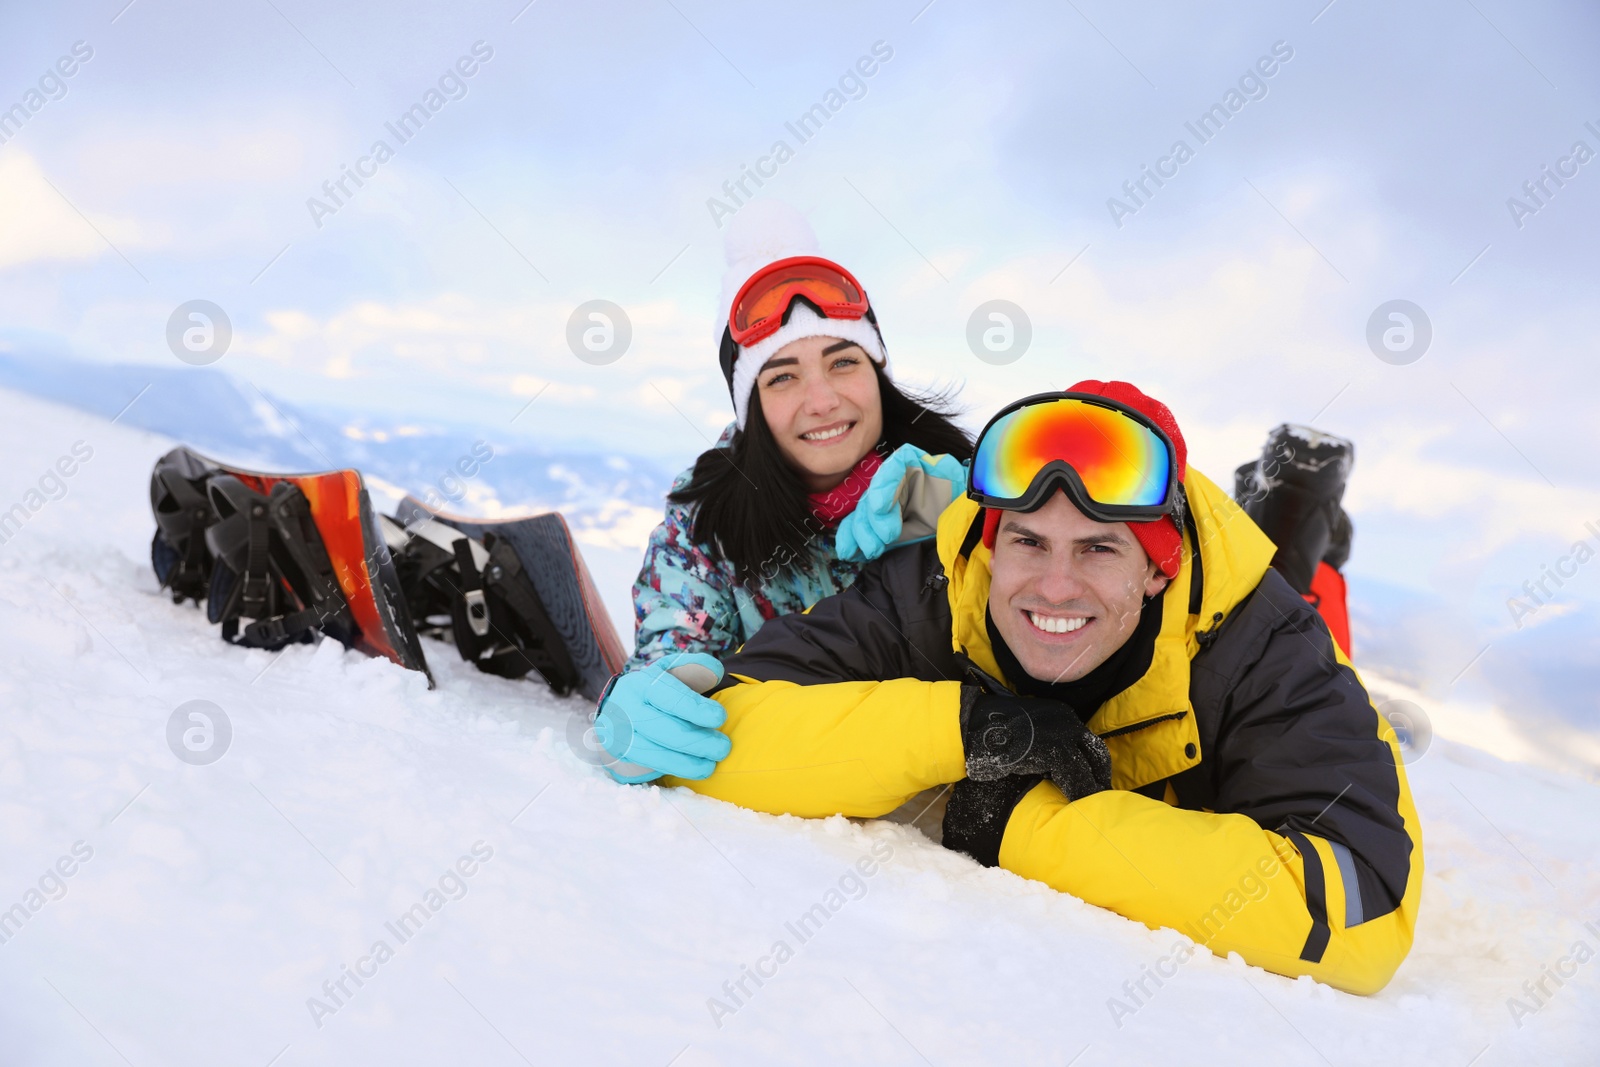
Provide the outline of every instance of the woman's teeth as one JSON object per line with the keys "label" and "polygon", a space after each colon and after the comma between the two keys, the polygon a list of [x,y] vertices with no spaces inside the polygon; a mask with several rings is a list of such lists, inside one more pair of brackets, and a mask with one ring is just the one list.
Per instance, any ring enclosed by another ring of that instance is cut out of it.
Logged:
{"label": "woman's teeth", "polygon": [[846,433],[853,427],[850,423],[832,429],[802,434],[802,439],[810,441],[820,441],[829,440],[841,436]]}
{"label": "woman's teeth", "polygon": [[1048,633],[1067,633],[1075,631],[1083,627],[1089,620],[1085,618],[1071,618],[1047,616],[1028,611],[1029,618],[1038,629]]}

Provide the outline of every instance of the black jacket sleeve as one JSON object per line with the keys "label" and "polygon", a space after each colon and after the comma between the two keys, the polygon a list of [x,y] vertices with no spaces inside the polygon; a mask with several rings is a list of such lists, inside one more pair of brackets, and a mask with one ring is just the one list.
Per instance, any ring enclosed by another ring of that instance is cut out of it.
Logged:
{"label": "black jacket sleeve", "polygon": [[1398,809],[1400,785],[1390,746],[1381,738],[1379,716],[1356,673],[1337,658],[1331,636],[1313,608],[1274,571],[1269,571],[1249,600],[1223,626],[1212,649],[1197,656],[1192,665],[1196,705],[1215,702],[1220,714],[1201,717],[1205,762],[1173,781],[1181,805],[1245,814],[1266,829],[1289,835],[1316,835],[1348,850],[1360,890],[1363,922],[1397,909],[1409,878],[1412,843]]}
{"label": "black jacket sleeve", "polygon": [[958,678],[959,669],[950,653],[950,616],[944,576],[932,539],[893,550],[864,567],[852,588],[819,601],[804,613],[771,619],[733,655],[723,659],[727,674],[718,691],[736,683],[735,675],[760,681],[787,681],[802,685],[908,678],[930,681]]}

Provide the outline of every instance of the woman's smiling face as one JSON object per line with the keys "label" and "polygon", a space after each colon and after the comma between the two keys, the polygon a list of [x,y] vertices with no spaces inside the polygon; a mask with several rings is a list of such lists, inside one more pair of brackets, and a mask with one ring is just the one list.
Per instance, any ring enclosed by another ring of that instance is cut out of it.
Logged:
{"label": "woman's smiling face", "polygon": [[784,346],[768,360],[758,375],[756,390],[762,413],[784,457],[801,475],[812,492],[825,492],[839,486],[858,462],[877,444],[884,431],[878,377],[865,351],[855,343],[829,337],[800,338]]}

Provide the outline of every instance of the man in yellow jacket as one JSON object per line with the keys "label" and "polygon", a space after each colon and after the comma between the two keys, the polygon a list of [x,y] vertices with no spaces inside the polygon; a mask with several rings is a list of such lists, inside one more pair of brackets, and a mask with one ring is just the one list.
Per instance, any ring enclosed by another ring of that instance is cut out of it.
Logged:
{"label": "man in yellow jacket", "polygon": [[1275,547],[1215,484],[1187,466],[1184,440],[1168,408],[1126,383],[1082,382],[1066,392],[1028,397],[998,414],[980,438],[967,494],[943,511],[934,541],[899,548],[868,567],[850,590],[768,624],[732,658],[714,699],[725,709],[726,754],[702,780],[665,779],[756,810],[811,816],[884,816],[925,790],[951,786],[943,828],[946,845],[1149,925],[1177,929],[1201,944],[1287,976],[1306,974],[1353,993],[1374,993],[1389,981],[1411,945],[1422,879],[1422,839],[1394,735],[1314,609],[1268,566]]}

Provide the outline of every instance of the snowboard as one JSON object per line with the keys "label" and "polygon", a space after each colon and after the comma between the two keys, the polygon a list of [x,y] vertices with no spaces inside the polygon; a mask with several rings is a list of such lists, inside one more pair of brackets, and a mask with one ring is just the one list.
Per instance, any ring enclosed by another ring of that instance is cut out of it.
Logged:
{"label": "snowboard", "polygon": [[1319,612],[1344,655],[1351,655],[1346,583],[1341,571],[1350,556],[1354,525],[1342,507],[1342,497],[1354,462],[1353,442],[1306,426],[1285,423],[1272,430],[1260,456],[1238,467],[1235,473],[1235,500],[1277,547],[1270,564]]}
{"label": "snowboard", "polygon": [[[152,474],[151,497],[158,528],[152,546],[152,562],[163,587],[171,589],[175,601],[209,599],[208,614],[219,622],[219,598],[228,592],[219,577],[224,568],[217,558],[229,522],[262,521],[270,504],[274,526],[269,548],[261,545],[258,558],[270,567],[269,589],[254,590],[289,611],[295,628],[256,642],[256,647],[275,647],[312,637],[309,625],[363,652],[424,673],[431,688],[435,685],[404,599],[394,564],[360,473],[352,469],[305,473],[271,473],[235,467],[181,446],[159,459]],[[243,501],[250,514],[234,516],[231,501]],[[280,534],[291,532],[295,553],[287,552]],[[319,574],[337,583],[337,592],[319,585]],[[246,536],[266,538],[264,525]]]}
{"label": "snowboard", "polygon": [[400,503],[394,518],[405,527],[429,520],[438,521],[480,542],[488,533],[513,548],[543,607],[560,636],[578,674],[577,690],[590,700],[598,700],[610,678],[621,671],[628,656],[563,515],[553,511],[519,519],[497,520],[470,519],[433,509],[409,495]]}

